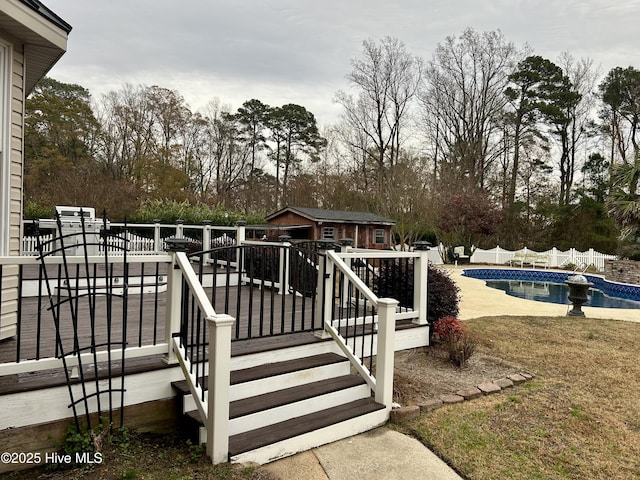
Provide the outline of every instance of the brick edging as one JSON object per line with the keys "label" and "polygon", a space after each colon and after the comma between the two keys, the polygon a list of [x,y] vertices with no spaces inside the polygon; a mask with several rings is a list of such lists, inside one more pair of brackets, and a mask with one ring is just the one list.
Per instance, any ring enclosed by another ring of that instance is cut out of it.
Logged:
{"label": "brick edging", "polygon": [[454,393],[440,395],[439,397],[427,400],[424,404],[407,406],[392,409],[390,415],[390,422],[397,423],[415,418],[424,413],[429,412],[448,404],[454,404],[459,403],[502,391],[503,390],[533,379],[535,374],[525,371],[521,371],[493,381],[485,382],[472,387],[466,387]]}

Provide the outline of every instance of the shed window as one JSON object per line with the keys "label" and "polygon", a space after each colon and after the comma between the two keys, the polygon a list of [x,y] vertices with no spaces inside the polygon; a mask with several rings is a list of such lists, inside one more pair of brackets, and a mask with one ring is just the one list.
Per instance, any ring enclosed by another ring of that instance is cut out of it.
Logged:
{"label": "shed window", "polygon": [[326,239],[331,240],[335,239],[335,227],[323,227],[322,232],[322,239]]}
{"label": "shed window", "polygon": [[384,244],[385,242],[385,233],[384,229],[375,229],[374,232],[374,243],[377,244]]}

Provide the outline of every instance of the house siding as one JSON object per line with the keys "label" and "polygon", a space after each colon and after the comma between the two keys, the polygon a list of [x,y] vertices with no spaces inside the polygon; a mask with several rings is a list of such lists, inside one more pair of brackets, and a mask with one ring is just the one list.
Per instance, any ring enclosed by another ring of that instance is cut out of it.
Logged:
{"label": "house siding", "polygon": [[[9,112],[4,113],[9,115],[10,126],[9,153],[3,160],[9,162],[9,178],[7,183],[9,187],[8,210],[9,219],[8,255],[13,256],[20,255],[21,247],[21,228],[23,185],[22,181],[23,159],[24,77],[25,68],[23,50],[24,46],[14,39],[0,34],[1,38],[12,45],[11,52],[10,73],[9,77],[11,81]],[[17,321],[19,272],[17,266],[4,266],[2,272],[1,293],[2,297],[2,314],[0,318],[0,339],[8,338],[16,335]]]}
{"label": "house siding", "polygon": [[11,106],[12,125],[11,160],[11,176],[10,183],[11,187],[10,224],[10,255],[21,255],[21,237],[23,189],[22,177],[23,173],[24,144],[23,140],[24,128],[24,56],[22,52],[24,46],[20,45],[20,49],[14,47],[13,58],[13,80]]}

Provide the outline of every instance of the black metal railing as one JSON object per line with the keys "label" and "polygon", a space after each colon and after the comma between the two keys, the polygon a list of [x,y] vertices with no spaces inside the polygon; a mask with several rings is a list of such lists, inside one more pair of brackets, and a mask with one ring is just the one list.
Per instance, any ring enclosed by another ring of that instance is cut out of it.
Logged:
{"label": "black metal railing", "polygon": [[322,319],[317,317],[316,309],[318,252],[276,244],[267,243],[218,248],[190,255],[190,259],[197,264],[195,269],[199,279],[204,288],[215,311],[233,316],[236,320],[234,329],[233,340],[238,340],[319,330],[323,328]]}
{"label": "black metal railing", "polygon": [[182,290],[180,323],[179,346],[184,349],[184,357],[189,363],[188,368],[195,381],[195,385],[198,389],[201,403],[206,400],[207,371],[204,363],[208,360],[209,340],[207,321],[206,317],[202,311],[196,297],[191,289],[187,281],[183,276],[182,283]]}
{"label": "black metal railing", "polygon": [[363,366],[367,368],[372,376],[375,376],[374,371],[375,365],[373,357],[377,317],[377,311],[376,306],[334,263],[330,275],[332,279],[331,290],[331,323]]}
{"label": "black metal railing", "polygon": [[414,302],[414,258],[400,257],[402,258],[359,258],[351,260],[351,268],[362,281],[380,298],[386,297],[395,299],[399,301],[399,305],[403,311],[413,308]]}
{"label": "black metal railing", "polygon": [[[78,298],[77,310],[79,318],[95,318],[95,329],[94,334],[99,341],[106,341],[109,335],[120,335],[125,327],[121,319],[126,317],[126,328],[129,348],[155,345],[164,342],[165,302],[166,293],[167,265],[166,261],[128,257],[126,265],[121,258],[110,258],[107,265],[102,261],[92,259],[86,267],[68,258],[66,271],[61,257],[48,257],[46,265],[41,264],[35,256],[31,262],[14,266],[0,265],[0,276],[7,279],[9,271],[14,270],[17,289],[15,314],[16,336],[0,343],[0,363],[45,359],[59,356],[59,349],[54,335],[55,329],[45,281],[50,283],[56,313],[60,322],[60,335],[64,346],[72,342],[76,333],[80,337],[90,336],[91,324],[83,321],[77,322],[77,331],[75,334],[70,311],[62,302],[70,289]],[[110,305],[96,303],[91,311],[80,293],[87,291],[87,284],[103,293],[107,287],[117,292],[127,287],[130,294],[126,303],[118,296],[112,296]],[[108,312],[118,312],[117,319],[108,320]],[[3,313],[1,305],[7,300],[0,297],[0,319]]]}

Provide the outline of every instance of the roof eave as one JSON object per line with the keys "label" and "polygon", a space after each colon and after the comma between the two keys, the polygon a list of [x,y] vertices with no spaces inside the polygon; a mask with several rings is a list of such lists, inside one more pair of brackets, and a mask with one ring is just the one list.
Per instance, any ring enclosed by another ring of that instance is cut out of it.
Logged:
{"label": "roof eave", "polygon": [[346,224],[361,224],[366,223],[376,225],[389,226],[393,227],[396,222],[389,220],[361,220],[363,221],[329,218],[319,217],[311,215],[307,212],[300,210],[295,207],[287,206],[264,218],[267,222],[274,218],[275,218],[286,212],[291,212],[315,222],[326,222]]}
{"label": "roof eave", "polygon": [[68,38],[68,34],[72,27],[39,2],[31,0],[0,0],[0,29],[24,44],[25,66],[25,94],[28,95],[39,80],[44,77],[66,51]]}

